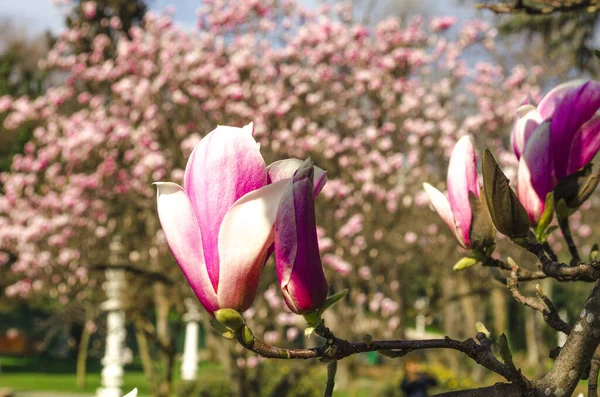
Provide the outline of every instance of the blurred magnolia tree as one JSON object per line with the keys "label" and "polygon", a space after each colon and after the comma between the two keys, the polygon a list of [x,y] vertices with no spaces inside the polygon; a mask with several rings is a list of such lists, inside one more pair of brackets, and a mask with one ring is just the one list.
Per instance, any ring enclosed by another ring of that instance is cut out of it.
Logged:
{"label": "blurred magnolia tree", "polygon": [[[505,309],[502,297],[482,303],[472,296],[472,289],[489,271],[476,270],[471,281],[449,277],[456,255],[455,245],[430,209],[420,183],[425,180],[442,187],[449,155],[458,136],[473,134],[478,145],[492,147],[503,158],[515,110],[528,94],[537,96],[540,67],[506,69],[482,60],[493,56],[495,31],[481,21],[469,21],[457,27],[453,17],[427,21],[420,17],[404,22],[390,17],[369,27],[355,22],[349,5],[325,5],[314,11],[304,9],[292,0],[247,2],[207,1],[199,11],[198,32],[188,33],[174,25],[170,15],[146,14],[141,24],[126,25],[115,12],[100,12],[100,3],[81,2],[69,29],[63,32],[41,66],[65,77],[38,98],[5,95],[0,100],[6,130],[35,126],[34,135],[0,179],[0,247],[5,253],[0,259],[15,279],[4,292],[11,297],[30,297],[40,293],[61,305],[87,301],[103,279],[100,270],[113,266],[128,272],[127,309],[135,325],[145,369],[156,395],[168,395],[171,389],[175,350],[174,335],[184,313],[183,298],[190,295],[166,245],[155,215],[152,183],[159,180],[181,181],[186,160],[196,143],[218,124],[241,126],[252,120],[267,163],[284,157],[312,158],[330,175],[318,208],[320,247],[334,292],[350,286],[351,294],[328,313],[331,329],[344,338],[369,333],[376,337],[403,336],[416,298],[430,295],[433,307],[442,308],[443,318],[435,321],[448,335],[462,337],[471,334],[477,320]],[[254,331],[272,342],[298,341],[300,321],[283,306],[270,275],[263,278],[263,297],[245,314]],[[240,348],[226,343],[227,349],[217,349],[233,381],[236,396],[257,393],[244,373],[259,363]],[[351,380],[352,363],[345,359],[340,365]],[[155,368],[150,358],[155,352],[165,365]],[[501,314],[496,328],[507,327]],[[486,56],[467,57],[470,50]],[[482,296],[489,297],[489,289],[481,288]],[[110,243],[119,248],[108,255]]]}

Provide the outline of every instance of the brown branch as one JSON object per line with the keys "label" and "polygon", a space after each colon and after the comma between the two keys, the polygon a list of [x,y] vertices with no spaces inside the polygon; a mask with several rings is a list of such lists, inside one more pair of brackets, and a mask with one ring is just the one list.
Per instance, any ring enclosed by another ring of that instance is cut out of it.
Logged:
{"label": "brown branch", "polygon": [[[536,271],[532,271],[519,267],[517,271],[516,277],[519,282],[530,281],[544,279],[548,277],[544,272],[540,270]],[[501,260],[492,258],[490,258],[482,264],[485,266],[498,268],[502,270],[513,271],[512,266]],[[506,279],[501,279],[506,283]]]}
{"label": "brown branch", "polygon": [[578,250],[572,235],[568,216],[560,217],[562,216],[557,216],[559,225],[564,239],[567,244],[567,246],[572,258],[571,265],[575,266],[581,262],[581,258],[579,254]]}
{"label": "brown branch", "polygon": [[540,6],[538,7],[525,4],[522,0],[518,0],[515,4],[500,3],[496,4],[486,4],[478,3],[475,7],[482,9],[486,9],[498,14],[513,14],[522,13],[530,15],[546,15],[559,12],[572,12],[600,5],[597,0],[573,0],[569,1],[564,4],[557,0],[550,1],[538,2]]}
{"label": "brown branch", "polygon": [[535,383],[536,388],[543,391],[548,390],[556,394],[567,395],[571,395],[579,380],[587,369],[600,343],[600,334],[598,326],[600,322],[600,284],[597,282],[592,291],[578,320],[574,326],[565,344],[562,348],[550,372],[541,380]]}
{"label": "brown branch", "polygon": [[438,394],[432,397],[483,397],[481,396],[490,397],[522,397],[523,393],[521,389],[515,385],[511,384],[498,383],[492,386],[484,387],[473,389],[449,392]]}
{"label": "brown branch", "polygon": [[87,267],[91,270],[96,270],[103,271],[108,269],[112,269],[123,270],[137,276],[146,277],[150,281],[157,281],[167,285],[171,286],[175,284],[171,279],[160,273],[125,264],[119,265],[114,265],[94,264]]}
{"label": "brown branch", "polygon": [[591,282],[600,279],[600,263],[595,261],[588,264],[584,263],[573,266],[551,260],[546,254],[542,245],[536,242],[532,242],[528,240],[516,241],[521,246],[535,255],[540,261],[542,265],[542,272],[548,276],[556,279],[560,281],[586,281]]}
{"label": "brown branch", "polygon": [[324,397],[332,397],[335,385],[335,377],[337,370],[337,361],[334,360],[328,364],[327,371],[327,380],[326,389],[324,395]]}
{"label": "brown branch", "polygon": [[[481,344],[476,343],[472,338],[462,341],[455,340],[447,337],[443,339],[413,340],[387,340],[367,342],[351,342],[335,337],[331,334],[324,346],[308,349],[286,349],[271,346],[254,337],[252,343],[248,343],[239,335],[238,340],[243,347],[266,358],[291,359],[323,358],[333,360],[339,360],[355,354],[374,351],[381,352],[389,357],[401,357],[412,351],[427,349],[447,349],[456,350],[465,354],[474,361],[488,369],[499,374],[508,380],[518,385],[528,386],[529,382],[519,371],[515,373],[514,369],[498,360],[491,351],[491,342],[482,334],[476,335]],[[328,332],[320,332],[321,337]]]}
{"label": "brown branch", "polygon": [[516,301],[541,313],[546,323],[551,327],[557,331],[562,332],[568,335],[573,327],[561,319],[554,305],[547,295],[545,295],[539,286],[536,286],[536,292],[541,301],[537,298],[524,296],[519,289],[517,274],[518,267],[515,263],[510,277],[507,280],[507,287]]}

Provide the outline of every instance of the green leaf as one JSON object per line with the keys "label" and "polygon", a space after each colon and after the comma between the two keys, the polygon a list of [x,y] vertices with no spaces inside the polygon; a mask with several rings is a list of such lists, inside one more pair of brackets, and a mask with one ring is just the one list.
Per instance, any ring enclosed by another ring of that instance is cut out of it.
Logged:
{"label": "green leaf", "polygon": [[545,232],[548,227],[552,221],[554,214],[554,204],[555,204],[553,191],[547,194],[545,201],[545,208],[542,214],[539,222],[536,229],[536,236],[539,242],[545,241]]}
{"label": "green leaf", "polygon": [[492,154],[488,149],[484,149],[482,166],[484,185],[484,191],[487,204],[491,218],[497,230],[513,239],[518,238],[527,238],[530,226],[529,217],[525,209],[518,199],[514,191],[510,188],[509,181],[500,168]]}
{"label": "green leaf", "polygon": [[453,267],[453,271],[461,271],[477,264],[478,263],[477,259],[470,257],[462,257]]}
{"label": "green leaf", "polygon": [[348,289],[345,289],[327,298],[323,306],[318,310],[319,314],[319,318],[321,316],[324,311],[343,298],[347,295],[349,291]]}
{"label": "green leaf", "polygon": [[553,225],[546,230],[545,234],[545,238],[546,238],[553,232],[559,228],[559,226],[555,225]]}
{"label": "green leaf", "polygon": [[214,312],[214,315],[217,321],[218,321],[226,327],[234,331],[240,330],[245,323],[243,318],[241,314],[237,311],[233,309],[221,309]]}

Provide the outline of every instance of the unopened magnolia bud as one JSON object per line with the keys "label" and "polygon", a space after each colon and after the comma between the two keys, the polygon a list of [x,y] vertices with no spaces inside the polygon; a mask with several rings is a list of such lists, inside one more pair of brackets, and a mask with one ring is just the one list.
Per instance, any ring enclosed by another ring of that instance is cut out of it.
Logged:
{"label": "unopened magnolia bud", "polygon": [[453,267],[453,271],[460,271],[468,268],[473,266],[478,263],[477,259],[470,257],[462,257]]}
{"label": "unopened magnolia bud", "polygon": [[477,322],[476,325],[476,330],[478,333],[482,333],[487,337],[485,338],[489,338],[491,334],[484,324],[481,322]]}
{"label": "unopened magnolia bud", "polygon": [[226,327],[234,331],[239,330],[244,324],[244,320],[242,316],[238,311],[231,309],[221,309],[214,312],[215,319]]}

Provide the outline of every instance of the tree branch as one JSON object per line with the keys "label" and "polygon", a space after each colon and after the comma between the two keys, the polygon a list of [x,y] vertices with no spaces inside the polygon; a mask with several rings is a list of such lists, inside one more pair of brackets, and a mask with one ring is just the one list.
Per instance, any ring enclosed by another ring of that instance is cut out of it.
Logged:
{"label": "tree branch", "polygon": [[579,264],[575,266],[570,266],[564,263],[554,261],[547,257],[542,245],[537,242],[533,242],[528,240],[516,241],[521,246],[535,255],[540,261],[542,265],[542,269],[543,273],[550,277],[554,278],[560,281],[595,281],[600,279],[600,262],[594,261],[588,264]]}
{"label": "tree branch", "polygon": [[518,266],[515,264],[510,276],[507,280],[507,287],[516,301],[541,313],[546,323],[551,327],[557,331],[562,332],[568,335],[572,329],[571,325],[570,325],[560,318],[559,314],[551,300],[544,294],[538,284],[536,287],[536,292],[541,301],[533,297],[527,297],[521,294],[518,284],[517,272]]}
{"label": "tree branch", "polygon": [[492,386],[473,389],[449,392],[436,395],[432,397],[483,397],[481,396],[490,397],[522,397],[523,393],[521,389],[515,385],[502,383],[498,383]]}
{"label": "tree branch", "polygon": [[589,7],[598,6],[598,0],[570,0],[567,4],[563,4],[559,1],[538,1],[539,6],[538,7],[525,4],[523,0],[519,0],[514,4],[501,3],[495,4],[487,4],[477,3],[477,8],[489,10],[497,14],[510,14],[523,13],[531,15],[546,15],[558,12],[572,12],[588,8]]}
{"label": "tree branch", "polygon": [[568,338],[561,350],[551,370],[543,379],[536,383],[537,388],[544,391],[548,390],[556,395],[571,395],[583,373],[588,367],[600,343],[600,328],[598,324],[600,323],[600,284],[597,282],[592,291],[580,316]]}
{"label": "tree branch", "polygon": [[271,346],[255,337],[251,343],[247,343],[240,334],[238,340],[243,347],[266,358],[293,359],[324,358],[334,360],[339,360],[355,354],[373,351],[377,351],[389,357],[401,357],[412,351],[427,349],[450,349],[460,351],[479,364],[490,370],[499,374],[508,380],[518,385],[526,385],[530,383],[519,371],[515,371],[508,365],[498,360],[491,351],[491,341],[481,333],[477,335],[480,345],[471,338],[461,342],[447,337],[443,339],[413,340],[386,340],[367,342],[349,342],[343,339],[337,338],[330,332],[318,332],[321,336],[328,335],[327,342],[324,346],[308,349],[285,349]]}
{"label": "tree branch", "polygon": [[324,397],[332,397],[335,385],[335,377],[337,370],[337,361],[335,360],[328,364],[327,371],[327,380],[326,389],[324,395]]}

